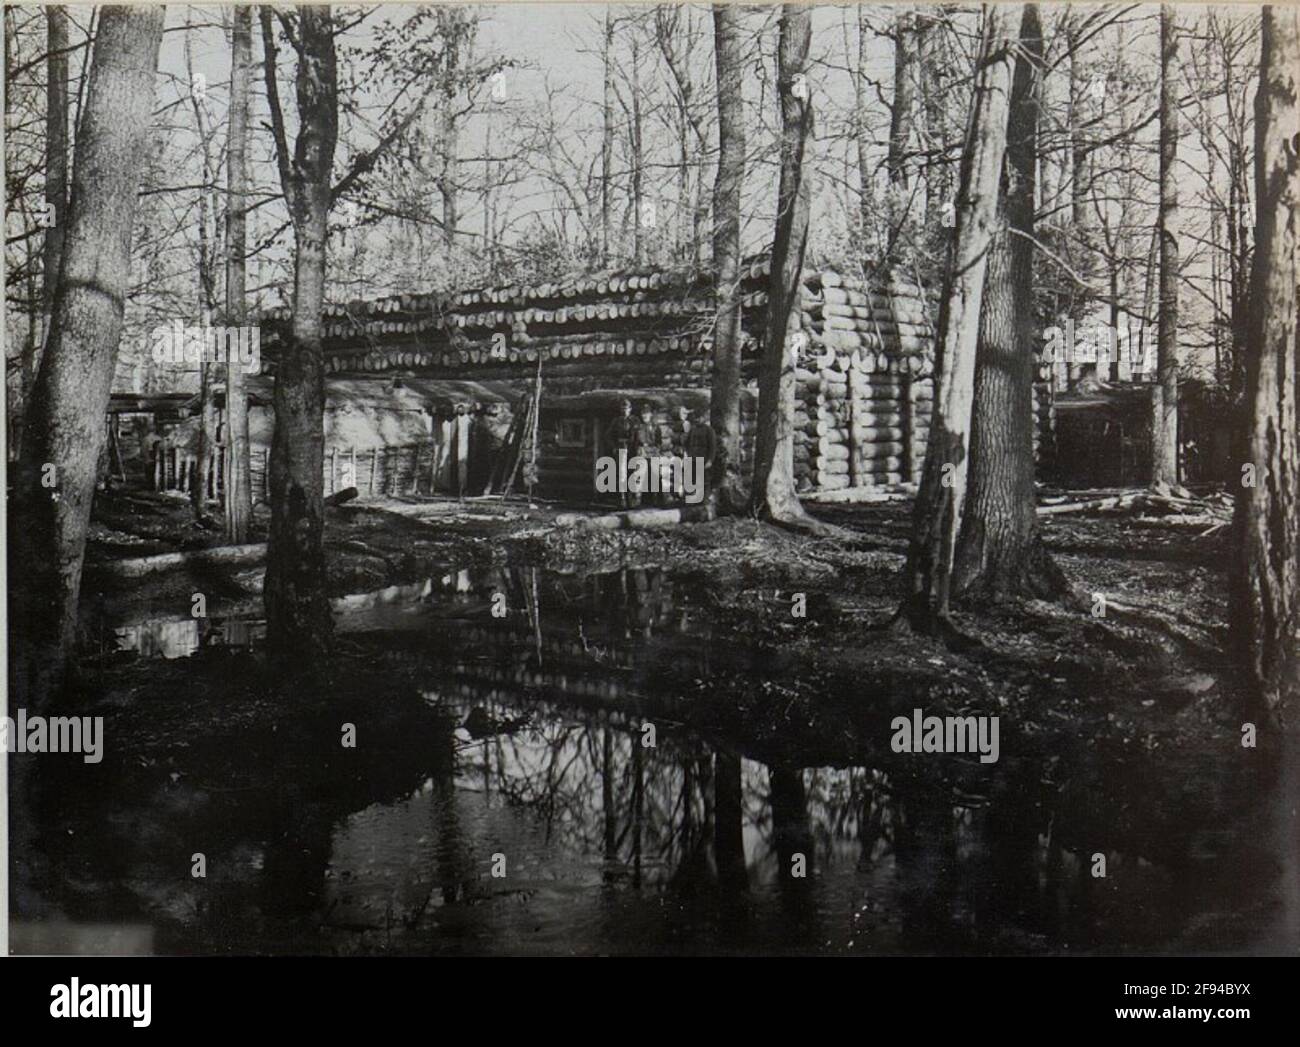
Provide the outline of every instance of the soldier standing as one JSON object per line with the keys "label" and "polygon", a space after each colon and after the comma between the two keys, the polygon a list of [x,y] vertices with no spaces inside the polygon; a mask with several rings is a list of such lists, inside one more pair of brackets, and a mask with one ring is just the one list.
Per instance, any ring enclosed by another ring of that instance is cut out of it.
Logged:
{"label": "soldier standing", "polygon": [[[656,467],[659,453],[659,440],[652,421],[652,407],[649,403],[641,405],[641,415],[636,419],[633,431],[632,452],[634,456],[640,456],[644,459],[643,466],[638,469],[638,475],[643,478],[643,486],[649,486],[650,470]],[[642,490],[633,493],[633,506],[640,506]]]}
{"label": "soldier standing", "polygon": [[635,437],[638,421],[632,414],[632,405],[630,400],[625,399],[620,402],[620,414],[611,424],[608,432],[609,452],[618,464],[618,475],[620,479],[620,501],[623,508],[628,508],[630,504],[626,481],[628,470],[628,461],[634,452]]}
{"label": "soldier standing", "polygon": [[696,417],[698,413],[684,406],[680,409],[683,425],[683,442],[686,457],[697,459],[696,468],[703,467],[702,481],[705,501],[710,497],[713,469],[717,446],[716,434],[706,419]]}

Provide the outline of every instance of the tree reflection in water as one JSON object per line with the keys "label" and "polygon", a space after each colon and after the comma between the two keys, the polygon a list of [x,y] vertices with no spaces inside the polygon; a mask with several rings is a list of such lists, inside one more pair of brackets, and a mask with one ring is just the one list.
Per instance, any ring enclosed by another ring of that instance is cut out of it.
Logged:
{"label": "tree reflection in water", "polygon": [[[174,951],[546,952],[769,951],[963,952],[1152,948],[1209,918],[1220,949],[1254,933],[1236,917],[1272,883],[1247,793],[1213,762],[1191,779],[1201,791],[1183,814],[1184,782],[1152,778],[1142,766],[1092,749],[1049,782],[1033,761],[1003,760],[976,797],[953,786],[962,769],[940,759],[899,761],[883,751],[871,766],[801,767],[747,747],[740,738],[700,737],[676,723],[672,679],[763,671],[771,653],[711,642],[707,596],[655,569],[582,577],[495,568],[447,570],[422,582],[336,600],[340,633],[364,637],[391,664],[416,668],[426,713],[398,729],[391,752],[369,752],[346,772],[320,763],[317,749],[219,750],[202,774],[190,765],[203,744],[94,772],[79,765],[45,763],[41,848],[66,878],[50,890],[56,904],[76,919],[152,922],[161,948]],[[167,623],[115,622],[113,628],[143,652],[172,656]],[[209,883],[177,883],[171,854],[196,850],[201,839],[214,875]],[[1225,870],[1243,868],[1243,855],[1256,855],[1255,899],[1224,890]],[[258,623],[231,617],[219,634],[226,644],[257,641]],[[1224,808],[1239,811],[1237,833],[1202,831]],[[1088,856],[1105,852],[1112,874],[1102,883],[1089,876]],[[490,613],[497,592],[512,611],[503,621]],[[497,854],[508,862],[504,879],[491,875]],[[655,747],[642,745],[646,722],[655,724]],[[242,784],[214,788],[224,773]],[[1130,811],[1119,824],[1101,812]]]}

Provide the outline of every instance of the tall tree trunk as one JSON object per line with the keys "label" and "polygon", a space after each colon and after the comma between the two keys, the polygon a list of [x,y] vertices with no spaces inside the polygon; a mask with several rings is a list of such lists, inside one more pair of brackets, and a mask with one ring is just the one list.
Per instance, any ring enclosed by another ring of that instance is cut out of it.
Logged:
{"label": "tall tree trunk", "polygon": [[33,705],[46,701],[58,685],[76,637],[79,590],[87,534],[129,280],[131,236],[143,159],[147,150],[164,7],[103,7],[91,61],[87,99],[76,150],[69,206],[59,283],[54,295],[50,331],[34,387],[24,443],[26,455],[15,491],[20,527],[14,527],[11,566],[15,576],[16,671]]}
{"label": "tall tree trunk", "polygon": [[760,363],[759,398],[752,499],[758,515],[773,522],[805,526],[815,523],[805,513],[795,493],[793,453],[793,420],[796,379],[790,339],[799,329],[798,297],[808,234],[811,187],[804,170],[805,153],[812,138],[814,118],[807,75],[811,28],[811,6],[786,4],[781,9],[778,52],[778,86],[782,118],[779,183],[775,234],[771,256],[767,329]]}
{"label": "tall tree trunk", "polygon": [[278,166],[295,233],[294,313],[290,337],[278,360],[273,397],[275,424],[269,467],[271,514],[264,593],[270,650],[293,664],[315,666],[328,649],[333,626],[327,597],[323,536],[323,417],[324,399],[322,325],[326,271],[327,220],[331,204],[331,172],[338,131],[336,57],[330,6],[304,6],[298,9],[298,54],[296,86],[300,127],[291,157],[287,146],[275,69],[275,39],[268,8],[259,8],[266,51],[266,84],[276,138]]}
{"label": "tall tree trunk", "polygon": [[691,162],[689,122],[685,118],[685,112],[679,106],[678,119],[677,197],[673,248],[670,254],[670,265],[689,265],[692,257],[692,246],[690,240],[692,230],[693,210],[690,188],[690,172]]}
{"label": "tall tree trunk", "polygon": [[[459,177],[459,130],[457,125],[455,99],[460,58],[458,37],[453,35],[447,46],[449,50],[446,72],[447,82],[443,92],[440,135],[442,155],[442,170],[440,186],[443,203],[442,223],[448,265],[452,272],[456,271],[455,257],[457,246],[456,234],[459,217],[458,181]],[[453,27],[450,31],[454,34],[458,31]]]}
{"label": "tall tree trunk", "polygon": [[[248,179],[247,158],[248,119],[252,68],[252,9],[248,6],[236,6],[233,13],[232,70],[227,153],[227,192],[226,323],[244,329],[248,323],[246,296],[247,204]],[[235,545],[249,540],[252,510],[248,405],[244,370],[237,360],[229,360],[226,368],[225,528],[228,541]]]}
{"label": "tall tree trunk", "polygon": [[[890,215],[891,235],[886,250],[886,263],[891,267],[898,263],[902,248],[909,235],[909,219],[912,211],[913,195],[910,188],[908,153],[915,120],[916,70],[918,56],[917,12],[911,7],[904,5],[897,8],[894,19],[895,58],[894,63],[894,93],[890,113],[890,127],[886,165],[890,186]],[[859,136],[859,150],[863,149],[863,137]]]}
{"label": "tall tree trunk", "polygon": [[971,441],[970,488],[957,547],[952,590],[960,595],[994,599],[1014,595],[1053,596],[1064,588],[1064,578],[1054,567],[1038,536],[1034,479],[1033,431],[1034,427],[1033,382],[1036,371],[1032,275],[1037,119],[1041,98],[1043,39],[1037,4],[1027,4],[1022,18],[1007,133],[1007,175],[998,228],[989,253],[977,351]]}
{"label": "tall tree trunk", "polygon": [[611,246],[612,233],[611,202],[612,194],[615,90],[613,57],[614,37],[614,23],[612,14],[607,7],[604,25],[604,85],[601,160],[601,224],[602,266],[610,266],[612,257]]}
{"label": "tall tree trunk", "polygon": [[[197,262],[200,290],[199,314],[204,327],[210,327],[213,309],[216,303],[216,263],[213,242],[215,234],[209,229],[216,213],[215,186],[218,169],[211,156],[211,138],[202,95],[191,88],[190,98],[196,121],[202,156],[203,187],[199,190]],[[207,487],[209,480],[208,460],[212,441],[213,390],[212,373],[208,361],[200,361],[197,453],[189,479],[191,507],[196,519],[202,521],[205,517]],[[192,86],[195,82],[191,49],[192,34],[188,30],[190,22],[187,16],[184,50],[187,79]]]}
{"label": "tall tree trunk", "polygon": [[[47,22],[46,177],[44,198],[55,222],[45,232],[42,251],[42,332],[48,334],[64,241],[64,224],[67,220],[68,78],[68,18],[66,8],[58,5],[45,7]],[[31,339],[23,358],[22,387],[25,400],[30,395],[36,372],[37,344]]]}
{"label": "tall tree trunk", "polygon": [[910,6],[902,5],[895,9],[894,26],[895,57],[894,62],[894,94],[891,108],[888,150],[886,167],[891,185],[906,188],[909,183],[907,164],[908,147],[914,116],[914,100],[916,79],[914,71],[916,56],[915,13]]}
{"label": "tall tree trunk", "polygon": [[1151,373],[1147,360],[1152,337],[1154,298],[1156,292],[1159,243],[1159,226],[1158,221],[1152,228],[1146,258],[1142,307],[1142,322],[1139,333],[1140,355],[1144,381],[1152,381],[1154,377]]}
{"label": "tall tree trunk", "polygon": [[629,132],[632,173],[632,190],[634,214],[633,244],[635,264],[639,267],[646,263],[646,228],[658,221],[658,216],[653,214],[653,221],[647,222],[646,217],[644,191],[642,105],[640,75],[640,40],[635,34],[631,42],[632,75],[631,90],[631,118]]}
{"label": "tall tree trunk", "polygon": [[908,589],[900,615],[914,628],[931,632],[946,622],[949,613],[954,555],[966,493],[969,467],[968,444],[973,402],[975,362],[985,273],[996,220],[1000,178],[1005,153],[1014,46],[1012,17],[1017,13],[1010,5],[992,4],[984,6],[984,24],[960,174],[954,250],[945,278],[936,343],[936,386],[930,435],[915,511],[907,569]]}
{"label": "tall tree trunk", "polygon": [[1178,282],[1179,252],[1177,239],[1178,207],[1176,162],[1179,120],[1176,72],[1178,43],[1174,8],[1167,4],[1161,7],[1161,72],[1159,166],[1160,197],[1159,204],[1160,273],[1157,355],[1157,392],[1153,397],[1152,438],[1152,487],[1172,487],[1178,485]]}
{"label": "tall tree trunk", "polygon": [[943,158],[948,136],[948,109],[951,92],[940,86],[940,73],[945,65],[946,50],[943,26],[936,18],[922,9],[917,12],[916,31],[921,103],[920,115],[923,139],[931,153],[931,158],[924,171],[926,215],[935,215],[944,200],[951,199],[951,165]]}
{"label": "tall tree trunk", "polygon": [[858,7],[858,64],[855,72],[854,131],[856,146],[859,183],[859,219],[861,226],[862,247],[859,253],[865,263],[874,256],[874,248],[868,241],[874,219],[874,186],[870,153],[871,139],[867,127],[867,115],[870,107],[868,67],[873,33],[870,24],[870,9],[864,5]]}
{"label": "tall tree trunk", "polygon": [[1297,144],[1300,140],[1300,16],[1293,6],[1266,6],[1262,15],[1260,79],[1255,104],[1256,243],[1252,270],[1247,347],[1248,463],[1254,469],[1253,485],[1245,476],[1236,501],[1236,568],[1232,573],[1232,640],[1257,698],[1270,707],[1300,694],[1300,676],[1297,672],[1297,632],[1300,626],[1300,466],[1298,459],[1297,367],[1300,363],[1300,345],[1297,341],[1297,204],[1300,197]]}
{"label": "tall tree trunk", "polygon": [[710,418],[717,440],[714,493],[718,507],[724,513],[740,512],[748,500],[741,465],[742,444],[740,411],[742,331],[741,327],[740,272],[741,252],[740,229],[745,160],[744,55],[740,9],[730,4],[715,4],[713,9],[719,126],[719,159],[714,192],[713,249],[717,308],[714,341]]}
{"label": "tall tree trunk", "polygon": [[1090,165],[1090,147],[1084,130],[1087,84],[1082,74],[1083,59],[1080,53],[1082,42],[1080,23],[1071,12],[1067,16],[1066,43],[1069,53],[1069,77],[1068,140],[1070,155],[1071,216],[1074,229],[1079,245],[1076,269],[1086,276],[1092,275],[1094,259],[1094,230],[1089,196],[1091,191]]}

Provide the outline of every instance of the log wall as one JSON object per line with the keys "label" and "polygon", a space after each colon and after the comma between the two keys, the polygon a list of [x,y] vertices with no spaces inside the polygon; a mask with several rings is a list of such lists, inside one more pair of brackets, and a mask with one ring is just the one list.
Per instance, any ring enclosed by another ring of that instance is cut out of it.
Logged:
{"label": "log wall", "polygon": [[[353,378],[404,373],[429,378],[506,382],[521,396],[530,390],[541,361],[543,420],[538,432],[541,493],[590,498],[596,434],[614,415],[590,409],[555,416],[588,418],[589,440],[585,448],[560,447],[547,399],[594,391],[708,389],[711,371],[713,291],[709,274],[631,271],[590,276],[564,283],[484,289],[453,296],[398,296],[331,307],[326,313],[326,374]],[[805,272],[796,323],[806,342],[798,356],[795,457],[797,485],[802,492],[891,486],[919,480],[933,408],[934,293],[906,280],[884,279],[868,285],[832,272]],[[745,469],[752,464],[758,358],[766,323],[768,264],[762,257],[750,260],[742,274],[742,379],[748,394],[741,399]],[[415,490],[426,491],[417,463],[380,463],[376,492],[405,488],[415,473]],[[263,355],[272,362],[290,316],[284,310],[267,316]],[[1035,401],[1040,427],[1051,427],[1051,396],[1043,385]],[[369,463],[357,464],[360,492],[369,493]],[[661,410],[652,422],[671,427],[677,420]]]}

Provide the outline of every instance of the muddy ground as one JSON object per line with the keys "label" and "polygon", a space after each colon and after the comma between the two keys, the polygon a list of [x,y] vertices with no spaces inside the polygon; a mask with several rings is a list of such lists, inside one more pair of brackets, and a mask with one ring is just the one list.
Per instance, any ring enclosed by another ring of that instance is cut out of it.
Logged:
{"label": "muddy ground", "polygon": [[[1203,521],[1097,512],[1045,517],[1046,542],[1079,593],[1075,601],[1018,603],[956,614],[966,642],[956,646],[885,627],[896,608],[910,522],[910,502],[813,509],[846,537],[809,540],[749,519],[725,519],[644,532],[559,525],[560,507],[517,500],[389,499],[327,508],[326,535],[332,597],[443,578],[464,568],[534,567],[576,576],[659,569],[705,630],[646,638],[644,669],[619,669],[627,683],[616,700],[591,703],[575,690],[559,699],[581,716],[616,716],[778,768],[869,767],[902,796],[924,793],[993,812],[1035,806],[1056,846],[1081,856],[1116,849],[1174,870],[1208,898],[1235,897],[1242,869],[1269,880],[1279,867],[1264,843],[1275,834],[1274,809],[1258,802],[1278,779],[1280,740],[1262,724],[1257,749],[1243,749],[1240,698],[1221,654],[1226,630],[1226,528],[1208,531]],[[50,919],[69,904],[99,909],[129,869],[107,874],[67,849],[68,804],[111,786],[115,814],[91,811],[86,827],[116,818],[146,855],[189,853],[184,819],[213,797],[276,796],[307,804],[350,788],[347,810],[411,793],[428,776],[427,758],[450,744],[449,707],[427,701],[465,657],[487,667],[515,656],[508,644],[456,648],[465,631],[496,635],[484,595],[478,591],[430,609],[417,630],[340,632],[331,659],[307,681],[287,678],[256,646],[202,646],[192,657],[168,659],[115,649],[112,633],[92,632],[63,707],[69,713],[103,716],[111,745],[101,766],[49,764],[43,788],[14,781],[14,910],[27,918]],[[113,492],[97,503],[82,593],[88,623],[105,607],[140,618],[185,616],[195,591],[207,594],[210,614],[237,619],[260,615],[262,567],[257,559],[124,576],[112,565],[125,559],[217,546],[219,529],[195,525],[185,501],[165,494]],[[988,767],[972,755],[920,760],[891,752],[891,719],[918,708],[928,715],[985,713],[1001,719],[1001,762]],[[1220,928],[1273,927],[1277,913],[1263,902],[1223,914],[1196,894],[1187,942],[1217,941]],[[471,714],[458,734],[509,734],[515,727]],[[610,673],[584,639],[569,673]],[[525,687],[516,706],[523,720],[556,696]],[[354,723],[367,742],[355,754],[338,746],[340,723]],[[539,612],[570,630],[553,592]],[[1095,617],[1093,593],[1106,596],[1107,614]],[[259,507],[255,541],[265,540],[265,511]],[[155,870],[158,883],[173,884],[172,870]]]}
{"label": "muddy ground", "polygon": [[[973,642],[959,648],[883,626],[896,608],[911,508],[908,502],[816,508],[816,515],[845,529],[852,538],[809,540],[749,519],[727,519],[650,531],[607,531],[556,525],[557,506],[493,499],[387,499],[326,509],[331,595],[372,590],[453,566],[526,565],[585,575],[627,567],[663,569],[710,600],[715,634],[733,638],[746,663],[735,673],[678,681],[681,717],[696,728],[740,738],[757,753],[779,746],[783,756],[803,755],[822,763],[861,758],[866,732],[878,743],[881,709],[917,705],[929,711],[998,712],[1044,757],[1075,745],[1128,748],[1150,760],[1177,759],[1180,750],[1236,746],[1242,721],[1230,674],[1219,655],[1226,634],[1226,528],[1206,535],[1204,523],[1106,513],[1056,515],[1043,519],[1047,543],[1079,592],[1078,600],[1058,605],[1034,601],[958,613],[957,623]],[[175,496],[120,492],[100,499],[87,560],[88,600],[185,602],[199,581],[207,592],[257,606],[262,567],[252,564],[120,579],[103,570],[111,559],[218,545],[221,533],[194,525],[187,505]],[[95,667],[95,688],[149,688],[121,655]],[[336,673],[346,693],[355,658],[373,658],[352,640],[340,641]],[[189,730],[203,731],[204,703],[193,703]],[[1106,615],[1098,618],[1095,594],[1105,595]],[[799,593],[805,596],[806,616],[794,613]]]}

